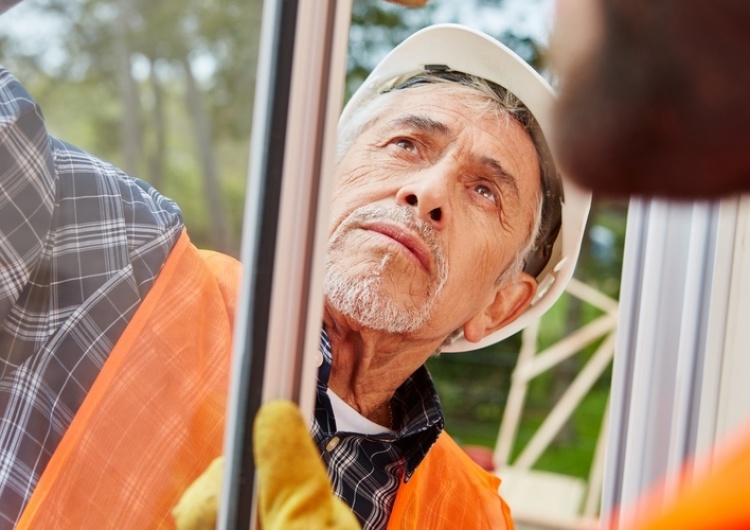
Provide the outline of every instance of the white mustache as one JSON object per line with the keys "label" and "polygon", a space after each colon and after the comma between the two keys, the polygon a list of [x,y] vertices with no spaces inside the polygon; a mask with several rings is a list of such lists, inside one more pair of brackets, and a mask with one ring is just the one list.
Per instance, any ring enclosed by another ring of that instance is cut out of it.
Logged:
{"label": "white mustache", "polygon": [[431,224],[418,218],[417,214],[412,208],[400,207],[387,208],[381,206],[367,205],[356,209],[348,215],[337,232],[342,231],[369,221],[389,220],[403,226],[421,237],[435,259],[436,267],[439,273],[444,271],[446,266],[445,254],[441,245],[437,238],[435,229]]}

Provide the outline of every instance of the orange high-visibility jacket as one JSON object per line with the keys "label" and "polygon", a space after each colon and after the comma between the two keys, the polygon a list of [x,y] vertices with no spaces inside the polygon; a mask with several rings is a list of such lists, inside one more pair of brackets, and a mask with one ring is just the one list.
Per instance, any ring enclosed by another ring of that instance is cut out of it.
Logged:
{"label": "orange high-visibility jacket", "polygon": [[402,483],[397,495],[387,530],[411,530],[415,529],[436,530],[470,529],[475,530],[514,530],[509,507],[498,494],[500,479],[484,470],[472,461],[447,433],[443,432],[408,482]]}
{"label": "orange high-visibility jacket", "polygon": [[750,530],[750,426],[746,426],[744,430],[715,451],[712,468],[708,473],[700,474],[692,480],[685,480],[672,502],[665,507],[661,507],[661,485],[637,503],[638,508],[630,510],[625,508],[623,514],[626,521],[634,519],[627,511],[642,514],[634,521],[624,523],[624,530]]}
{"label": "orange high-visibility jacket", "polygon": [[[236,261],[221,254],[196,250],[184,232],[151,290],[108,359],[53,456],[35,490],[17,528],[96,530],[107,528],[147,529],[175,527],[170,512],[184,491],[222,450],[235,304],[240,268]],[[512,528],[509,512],[497,493],[499,480],[477,467],[444,432],[410,480],[399,490],[388,529],[497,529]]]}

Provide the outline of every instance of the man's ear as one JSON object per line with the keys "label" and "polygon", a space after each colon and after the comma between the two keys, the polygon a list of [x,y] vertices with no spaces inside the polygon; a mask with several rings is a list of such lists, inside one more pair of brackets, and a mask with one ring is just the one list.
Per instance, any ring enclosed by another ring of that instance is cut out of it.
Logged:
{"label": "man's ear", "polygon": [[530,304],[536,292],[537,284],[536,279],[523,271],[514,282],[508,282],[496,287],[494,297],[486,307],[466,323],[463,327],[465,339],[471,342],[478,342],[486,336],[516,319]]}

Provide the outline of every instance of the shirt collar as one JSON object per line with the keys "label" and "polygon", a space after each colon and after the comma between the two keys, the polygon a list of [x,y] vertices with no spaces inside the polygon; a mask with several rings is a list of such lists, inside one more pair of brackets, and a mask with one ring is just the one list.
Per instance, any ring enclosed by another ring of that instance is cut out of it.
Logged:
{"label": "shirt collar", "polygon": [[[390,403],[394,410],[394,415],[400,422],[394,435],[383,435],[384,439],[389,438],[401,448],[406,463],[405,480],[408,480],[434,443],[444,428],[444,419],[439,398],[428,370],[423,366],[415,371],[396,391]],[[318,407],[323,406],[328,411],[329,418],[333,416],[326,393],[332,362],[332,348],[326,331],[322,328],[321,333],[320,349],[323,359],[318,376]],[[333,429],[334,422],[330,419],[327,424]]]}

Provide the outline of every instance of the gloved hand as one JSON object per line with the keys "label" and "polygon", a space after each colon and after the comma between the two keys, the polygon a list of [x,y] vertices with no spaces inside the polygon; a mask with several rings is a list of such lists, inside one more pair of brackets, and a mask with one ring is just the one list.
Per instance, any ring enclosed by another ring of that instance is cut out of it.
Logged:
{"label": "gloved hand", "polygon": [[360,530],[360,525],[348,506],[342,501],[333,495],[326,471],[310,435],[309,430],[296,405],[288,401],[273,401],[264,405],[256,418],[254,428],[254,453],[259,484],[259,508],[263,530]]}
{"label": "gloved hand", "polygon": [[180,530],[214,530],[216,526],[218,503],[223,475],[224,457],[220,456],[213,460],[209,466],[184,492],[177,505],[173,508],[172,513],[176,526]]}
{"label": "gloved hand", "polygon": [[[263,405],[257,414],[254,425],[254,454],[258,476],[259,510],[263,530],[360,530],[360,525],[347,505],[333,495],[326,472],[310,436],[309,430],[296,405],[287,401],[274,401]],[[207,469],[186,491],[173,511],[178,530],[211,530],[215,529],[218,494],[222,482],[223,457],[218,457]]]}

